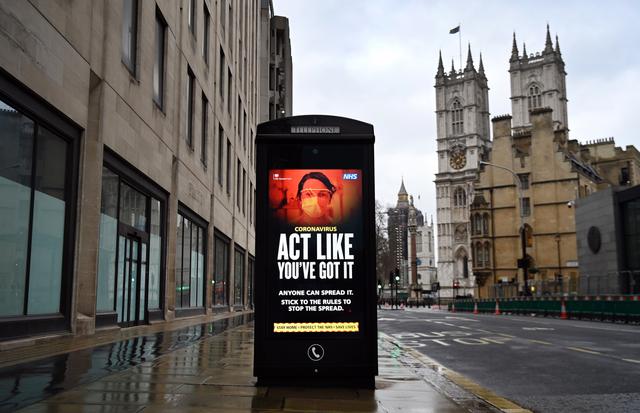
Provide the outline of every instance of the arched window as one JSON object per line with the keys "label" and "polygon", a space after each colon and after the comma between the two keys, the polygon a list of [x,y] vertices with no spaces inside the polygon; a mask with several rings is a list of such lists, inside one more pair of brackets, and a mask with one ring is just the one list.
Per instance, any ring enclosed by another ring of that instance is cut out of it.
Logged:
{"label": "arched window", "polygon": [[482,218],[482,232],[484,235],[488,235],[489,233],[489,214],[487,213],[485,213]]}
{"label": "arched window", "polygon": [[531,85],[528,90],[527,103],[529,111],[533,109],[541,107],[542,105],[541,95],[539,87],[536,85]]}
{"label": "arched window", "polygon": [[488,267],[491,265],[490,262],[490,245],[488,241],[486,241],[484,245],[484,250],[485,266]]}
{"label": "arched window", "polygon": [[455,189],[454,194],[454,206],[457,207],[462,207],[466,206],[466,193],[464,189],[465,188],[459,187]]}
{"label": "arched window", "polygon": [[451,112],[452,114],[452,131],[454,135],[458,135],[463,133],[463,111],[462,106],[457,99],[453,103]]}

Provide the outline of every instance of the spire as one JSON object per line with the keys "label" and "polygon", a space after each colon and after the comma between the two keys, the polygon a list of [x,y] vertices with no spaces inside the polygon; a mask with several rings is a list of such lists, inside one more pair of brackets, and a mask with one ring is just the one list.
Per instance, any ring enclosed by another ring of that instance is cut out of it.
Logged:
{"label": "spire", "polygon": [[512,52],[510,60],[510,62],[517,61],[519,58],[518,52],[518,48],[516,42],[516,37],[515,30],[513,34]]}
{"label": "spire", "polygon": [[474,71],[475,69],[473,63],[470,46],[470,42],[468,45],[468,51],[467,60],[466,64],[465,71]]}
{"label": "spire", "polygon": [[549,24],[547,24],[546,39],[545,44],[545,48],[543,52],[545,54],[549,53],[553,53],[553,45],[551,39],[549,28]]}
{"label": "spire", "polygon": [[444,76],[444,69],[442,60],[441,51],[439,51],[439,59],[437,72],[436,77]]}
{"label": "spire", "polygon": [[409,204],[409,196],[405,188],[403,179],[402,177],[401,185],[400,189],[398,193],[398,198],[396,207],[407,207]]}
{"label": "spire", "polygon": [[454,61],[452,58],[451,70],[451,74],[456,74],[455,68],[454,65]]}
{"label": "spire", "polygon": [[527,59],[528,57],[526,50],[526,43],[523,42],[523,59]]}
{"label": "spire", "polygon": [[482,55],[480,52],[479,61],[479,68],[478,70],[480,74],[484,75],[484,69],[482,57]]}
{"label": "spire", "polygon": [[556,35],[556,39],[555,52],[559,55],[561,54],[560,49],[558,37],[557,33]]}
{"label": "spire", "polygon": [[399,192],[398,191],[398,196],[403,195],[408,195],[407,191],[406,191],[403,179],[402,177],[401,186]]}

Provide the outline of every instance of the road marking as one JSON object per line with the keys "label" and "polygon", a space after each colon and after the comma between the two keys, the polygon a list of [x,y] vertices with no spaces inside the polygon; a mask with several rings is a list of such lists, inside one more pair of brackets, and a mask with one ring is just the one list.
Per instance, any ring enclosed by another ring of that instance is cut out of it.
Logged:
{"label": "road marking", "polygon": [[[406,352],[421,363],[439,372],[452,382],[499,409],[500,411],[505,412],[532,413],[531,411],[524,408],[505,398],[499,396],[490,390],[479,385],[465,376],[447,368],[441,364],[421,353],[417,350],[409,348]],[[398,343],[390,337],[384,333],[379,333],[380,337],[391,342],[401,348],[403,343]]]}
{"label": "road marking", "polygon": [[463,317],[453,316],[447,316],[444,318],[451,319],[455,319],[464,321],[479,322],[479,320],[471,319]]}
{"label": "road marking", "polygon": [[505,337],[513,338],[517,338],[515,336],[501,333],[498,334]]}
{"label": "road marking", "polygon": [[453,339],[453,341],[461,344],[472,345],[484,345],[489,344],[488,342],[483,339],[479,338],[455,338],[457,339]]}
{"label": "road marking", "polygon": [[640,360],[630,359],[623,359],[621,360],[633,363],[637,363],[640,364]]}
{"label": "road marking", "polygon": [[554,328],[540,327],[522,327],[523,330],[541,331],[544,331],[555,330]]}
{"label": "road marking", "polygon": [[594,351],[576,347],[565,347],[568,349],[575,351],[587,353],[592,354],[601,355],[601,353],[599,352]]}
{"label": "road marking", "polygon": [[472,329],[470,327],[464,326],[458,326],[459,328],[464,329]]}
{"label": "road marking", "polygon": [[545,341],[539,340],[537,340],[529,339],[528,341],[539,344],[547,345],[551,345],[553,344]]}
{"label": "road marking", "polygon": [[393,318],[378,318],[378,321],[394,321],[397,319]]}

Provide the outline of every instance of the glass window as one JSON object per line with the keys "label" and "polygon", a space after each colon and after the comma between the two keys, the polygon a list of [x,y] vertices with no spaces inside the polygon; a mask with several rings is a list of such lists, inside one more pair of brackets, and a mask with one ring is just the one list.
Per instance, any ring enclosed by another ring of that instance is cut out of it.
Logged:
{"label": "glass window", "polygon": [[161,108],[163,108],[164,99],[164,87],[165,55],[166,23],[163,17],[158,9],[156,9],[156,22],[155,45],[155,51],[153,73],[153,98],[155,103]]}
{"label": "glass window", "polygon": [[232,70],[228,69],[227,86],[227,109],[229,114],[233,113],[232,112],[232,76],[231,71]]}
{"label": "glass window", "polygon": [[202,307],[203,293],[205,253],[205,240],[204,236],[205,232],[204,228],[180,213],[179,212],[178,218],[176,257],[176,307],[184,308],[191,307]]}
{"label": "glass window", "polygon": [[208,148],[207,144],[208,138],[208,101],[205,94],[202,92],[202,103],[201,134],[201,160],[203,165],[207,166],[207,154]]}
{"label": "glass window", "polygon": [[206,64],[209,64],[209,48],[210,14],[206,4],[204,4],[204,17],[203,40],[203,57]]}
{"label": "glass window", "polygon": [[235,250],[234,273],[234,305],[243,305],[244,279],[244,251],[237,249]]}
{"label": "glass window", "polygon": [[59,313],[60,309],[67,192],[66,188],[68,143],[41,125],[37,126],[37,135],[35,139],[36,124],[0,100],[0,191],[0,316]]}
{"label": "glass window", "polygon": [[135,75],[136,68],[137,40],[137,26],[138,0],[123,0],[123,7],[122,32],[122,60],[131,73]]}
{"label": "glass window", "polygon": [[219,123],[218,132],[218,182],[221,187],[223,184],[223,173],[224,163],[223,165],[224,157],[224,131],[223,126]]}
{"label": "glass window", "polygon": [[454,100],[452,107],[452,130],[454,135],[458,135],[463,133],[463,110],[462,106],[458,100]]}
{"label": "glass window", "polygon": [[193,127],[194,105],[195,83],[195,76],[192,71],[190,67],[188,67],[187,102],[187,114],[186,125],[187,129],[186,133],[187,135],[187,142],[189,147],[193,148]]}
{"label": "glass window", "polygon": [[232,158],[231,156],[232,152],[232,148],[231,143],[228,139],[227,142],[227,168],[226,174],[227,172],[226,181],[226,190],[228,195],[230,196],[231,194],[231,190],[232,168]]}
{"label": "glass window", "polygon": [[97,301],[97,311],[113,311],[114,307],[115,270],[116,256],[117,253],[116,248],[118,228],[118,204],[119,182],[118,176],[107,168],[103,167],[102,178],[101,215],[100,228],[98,270]]}
{"label": "glass window", "polygon": [[225,55],[221,45],[219,52],[219,63],[220,61],[219,68],[219,74],[218,87],[219,93],[221,98],[224,98],[224,78],[226,70],[225,59]]}
{"label": "glass window", "polygon": [[529,175],[528,173],[526,174],[518,174],[521,184],[521,189],[525,190],[528,189],[529,189]]}
{"label": "glass window", "polygon": [[215,236],[215,267],[213,283],[213,305],[228,305],[227,289],[229,276],[229,242],[221,237]]}
{"label": "glass window", "polygon": [[147,211],[147,197],[132,187],[125,183],[122,183],[120,197],[120,222],[124,223],[141,231],[146,231]]}
{"label": "glass window", "polygon": [[195,0],[188,0],[188,26],[191,33],[195,36],[196,32],[196,9]]}
{"label": "glass window", "polygon": [[250,255],[248,259],[248,266],[247,297],[248,297],[247,302],[249,306],[253,307],[254,303],[254,299],[253,294],[254,289],[253,285],[254,281],[254,275],[255,259]]}
{"label": "glass window", "polygon": [[149,309],[156,309],[160,307],[160,293],[161,271],[161,260],[162,256],[161,245],[161,205],[159,200],[151,198],[150,240],[149,265],[148,305]]}
{"label": "glass window", "polygon": [[522,215],[525,216],[530,216],[531,211],[530,206],[530,198],[526,197],[524,198],[522,198]]}
{"label": "glass window", "polygon": [[34,136],[34,123],[16,110],[0,101],[0,181],[0,316],[22,315],[24,311],[24,305],[26,282],[27,256],[29,237],[29,221],[31,202],[31,191]]}

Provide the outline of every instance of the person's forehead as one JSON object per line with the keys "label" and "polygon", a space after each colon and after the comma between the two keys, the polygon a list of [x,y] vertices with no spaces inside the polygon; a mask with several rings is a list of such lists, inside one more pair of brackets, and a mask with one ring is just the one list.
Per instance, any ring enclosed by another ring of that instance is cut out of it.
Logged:
{"label": "person's forehead", "polygon": [[325,188],[325,185],[319,180],[314,178],[310,178],[305,181],[303,188]]}

